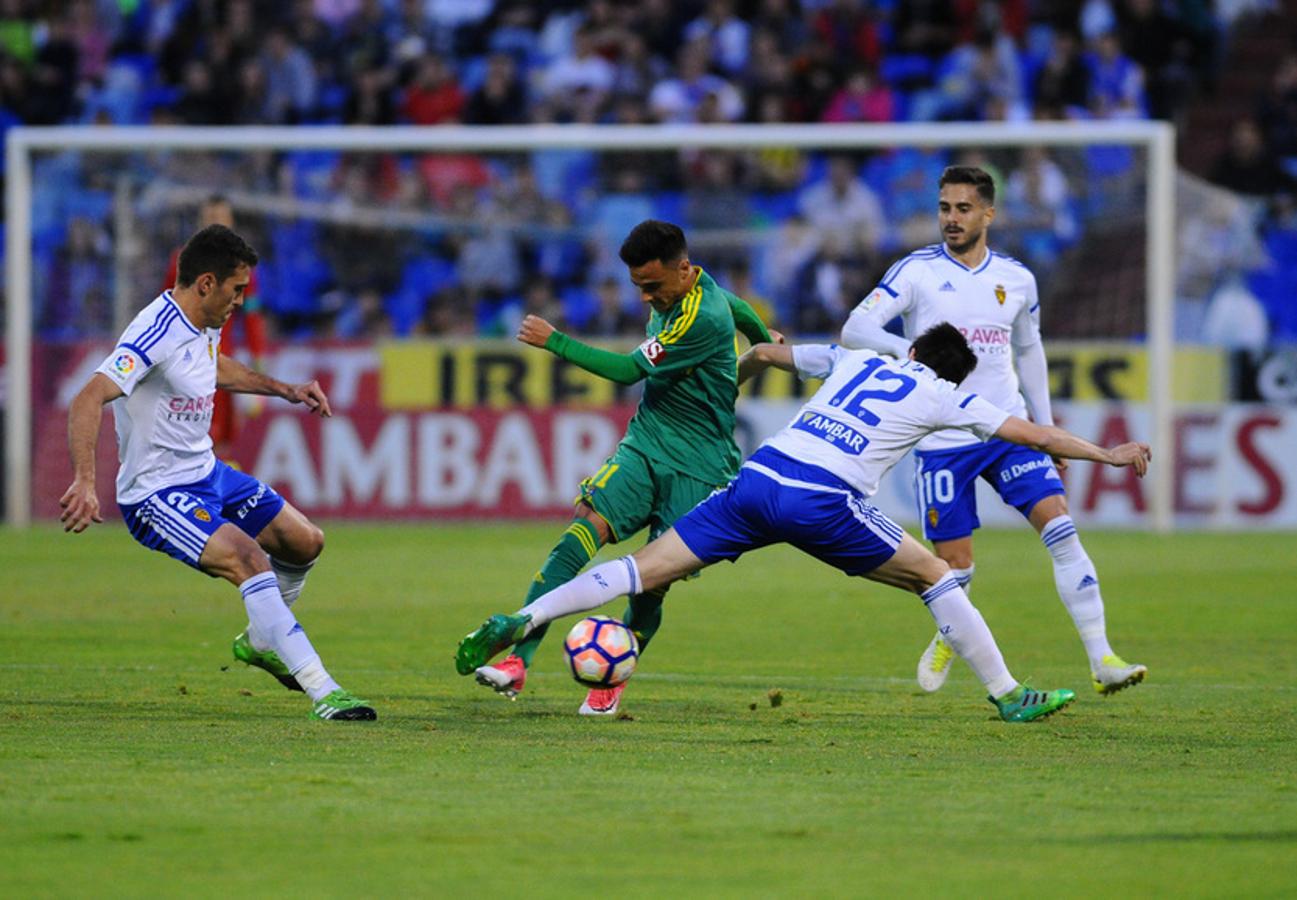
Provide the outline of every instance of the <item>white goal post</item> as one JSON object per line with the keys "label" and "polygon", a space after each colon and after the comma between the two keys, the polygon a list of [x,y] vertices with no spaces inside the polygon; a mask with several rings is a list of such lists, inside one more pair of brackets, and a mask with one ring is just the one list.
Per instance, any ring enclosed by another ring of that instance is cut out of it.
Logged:
{"label": "white goal post", "polygon": [[33,281],[32,254],[33,153],[74,150],[121,154],[146,150],[300,150],[394,152],[503,152],[574,148],[604,151],[779,147],[812,150],[863,150],[899,147],[930,148],[1052,146],[1130,146],[1144,149],[1147,182],[1145,251],[1146,333],[1149,367],[1148,401],[1152,433],[1147,436],[1158,455],[1151,472],[1150,525],[1160,533],[1172,529],[1173,415],[1172,405],[1175,132],[1170,123],[1138,121],[1073,123],[902,123],[877,125],[685,126],[327,127],[17,127],[6,132],[6,384],[5,449],[6,521],[12,527],[25,527],[31,522]]}

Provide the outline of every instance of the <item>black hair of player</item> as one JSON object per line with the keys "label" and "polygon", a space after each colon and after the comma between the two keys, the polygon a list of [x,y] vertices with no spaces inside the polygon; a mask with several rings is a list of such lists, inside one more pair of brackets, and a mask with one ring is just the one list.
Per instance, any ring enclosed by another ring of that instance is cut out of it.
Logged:
{"label": "black hair of player", "polygon": [[977,366],[977,357],[960,331],[948,322],[943,322],[928,329],[911,343],[915,360],[930,368],[941,378],[956,384],[961,383]]}
{"label": "black hair of player", "polygon": [[233,275],[241,264],[254,267],[260,258],[255,250],[239,235],[223,225],[213,224],[202,229],[193,235],[181,250],[178,262],[177,286],[190,287],[203,273],[211,272],[220,284]]}
{"label": "black hair of player", "polygon": [[948,184],[965,184],[973,186],[976,190],[979,197],[986,206],[994,206],[996,192],[994,180],[990,174],[981,168],[973,166],[949,166],[943,171],[938,184],[939,189],[944,187]]}
{"label": "black hair of player", "polygon": [[630,268],[637,268],[653,261],[669,264],[678,262],[687,256],[688,250],[684,233],[680,227],[668,222],[650,219],[640,223],[633,228],[620,247],[619,254],[621,260]]}

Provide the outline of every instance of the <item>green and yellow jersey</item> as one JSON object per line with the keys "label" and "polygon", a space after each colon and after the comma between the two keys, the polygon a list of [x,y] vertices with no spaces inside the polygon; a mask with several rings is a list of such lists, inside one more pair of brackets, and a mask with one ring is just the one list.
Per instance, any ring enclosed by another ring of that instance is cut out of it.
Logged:
{"label": "green and yellow jersey", "polygon": [[622,445],[633,448],[658,464],[720,486],[736,475],[742,457],[733,438],[738,387],[734,316],[731,306],[733,295],[720,286],[701,268],[693,289],[666,313],[652,312],[647,327],[648,338],[631,355],[646,377],[639,408],[629,424]]}

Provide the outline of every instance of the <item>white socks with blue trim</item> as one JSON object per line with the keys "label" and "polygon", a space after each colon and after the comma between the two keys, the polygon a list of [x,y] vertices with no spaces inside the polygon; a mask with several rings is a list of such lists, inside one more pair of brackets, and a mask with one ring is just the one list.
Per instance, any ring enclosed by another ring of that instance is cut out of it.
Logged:
{"label": "white socks with blue trim", "polygon": [[284,604],[291,609],[301,593],[308,575],[315,562],[314,560],[304,564],[293,564],[271,557],[271,565],[277,581]]}
{"label": "white socks with blue trim", "polygon": [[518,612],[533,616],[527,633],[557,618],[594,609],[620,596],[642,593],[642,585],[637,565],[630,555],[594,567],[536,599]]}
{"label": "white socks with blue trim", "polygon": [[1113,652],[1106,637],[1105,614],[1096,571],[1079,539],[1075,525],[1068,514],[1051,519],[1040,531],[1041,540],[1053,558],[1055,583],[1059,596],[1072,618],[1083,643],[1093,669],[1102,664],[1103,657]]}
{"label": "white socks with blue trim", "polygon": [[953,572],[949,572],[922,594],[922,599],[936,622],[940,635],[969,666],[986,687],[992,697],[1001,697],[1013,690],[1018,684],[1009,672],[992,634],[980,613],[971,603]]}
{"label": "white socks with blue trim", "polygon": [[251,577],[239,585],[249,617],[249,637],[255,649],[272,650],[276,653],[312,700],[320,700],[339,687],[324,668],[310,641],[282,598],[274,572],[267,571]]}

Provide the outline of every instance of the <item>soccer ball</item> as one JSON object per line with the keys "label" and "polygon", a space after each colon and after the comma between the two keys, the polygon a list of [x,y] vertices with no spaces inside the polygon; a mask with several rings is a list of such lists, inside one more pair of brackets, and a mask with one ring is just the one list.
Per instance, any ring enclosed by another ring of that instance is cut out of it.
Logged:
{"label": "soccer ball", "polygon": [[610,688],[625,682],[632,674],[637,664],[639,648],[635,634],[621,622],[610,617],[596,616],[582,619],[569,631],[564,643],[564,654],[575,680],[585,685],[600,688]]}

